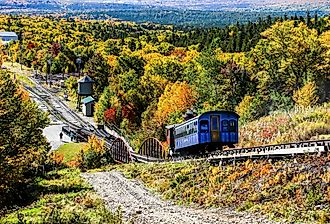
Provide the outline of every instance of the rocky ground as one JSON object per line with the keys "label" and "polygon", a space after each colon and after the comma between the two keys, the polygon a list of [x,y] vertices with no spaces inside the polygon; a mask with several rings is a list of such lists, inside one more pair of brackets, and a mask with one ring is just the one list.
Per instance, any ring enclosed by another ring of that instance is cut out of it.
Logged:
{"label": "rocky ground", "polygon": [[92,185],[95,190],[104,200],[108,208],[115,211],[120,206],[125,220],[135,223],[153,223],[180,224],[187,223],[191,224],[226,223],[235,224],[260,223],[275,223],[262,217],[257,217],[252,214],[242,213],[238,213],[232,210],[226,209],[202,209],[175,205],[171,202],[161,200],[158,196],[153,194],[144,187],[143,184],[135,180],[127,180],[122,174],[117,171],[113,171],[109,172],[87,173],[81,175]]}

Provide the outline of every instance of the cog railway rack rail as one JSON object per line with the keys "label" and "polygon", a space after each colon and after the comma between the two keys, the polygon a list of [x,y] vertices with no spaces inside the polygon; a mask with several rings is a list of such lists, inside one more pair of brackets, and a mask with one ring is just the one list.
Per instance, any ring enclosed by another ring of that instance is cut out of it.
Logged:
{"label": "cog railway rack rail", "polygon": [[149,138],[145,140],[138,151],[138,152],[133,151],[124,139],[123,137],[116,137],[110,134],[106,130],[96,128],[92,125],[86,122],[68,107],[59,99],[42,86],[35,80],[31,79],[36,85],[36,87],[32,88],[28,86],[24,86],[34,99],[41,104],[46,106],[51,114],[62,121],[67,125],[67,132],[74,133],[78,140],[86,141],[88,136],[95,135],[100,139],[105,139],[106,147],[110,151],[115,161],[121,163],[140,162],[144,163],[165,162],[180,162],[188,160],[202,160],[217,164],[239,161],[248,159],[277,158],[291,157],[296,155],[309,154],[318,154],[318,155],[329,152],[330,148],[330,140],[303,141],[299,142],[244,148],[238,148],[214,152],[197,156],[184,157],[168,158],[166,151],[161,142],[154,138]]}

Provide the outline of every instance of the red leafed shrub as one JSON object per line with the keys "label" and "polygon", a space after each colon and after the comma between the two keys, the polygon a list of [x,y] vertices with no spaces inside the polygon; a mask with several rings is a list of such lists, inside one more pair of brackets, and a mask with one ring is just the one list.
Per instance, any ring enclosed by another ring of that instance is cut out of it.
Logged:
{"label": "red leafed shrub", "polygon": [[135,115],[133,110],[131,106],[127,105],[126,105],[122,107],[122,118],[125,118],[131,121],[134,119],[134,115]]}
{"label": "red leafed shrub", "polygon": [[186,57],[187,53],[185,50],[181,49],[176,49],[172,51],[171,54],[171,55],[176,57],[181,61]]}
{"label": "red leafed shrub", "polygon": [[116,109],[114,108],[109,108],[111,109],[107,109],[104,113],[104,117],[106,122],[111,122],[115,123],[116,121]]}
{"label": "red leafed shrub", "polygon": [[56,57],[61,51],[61,45],[58,43],[53,43],[50,49],[50,51],[53,57]]}
{"label": "red leafed shrub", "polygon": [[64,163],[63,164],[64,158],[64,154],[62,153],[51,152],[49,155],[49,165],[50,165],[54,168],[59,168],[63,167]]}
{"label": "red leafed shrub", "polygon": [[36,44],[35,43],[29,42],[27,46],[28,49],[32,49],[36,47]]}

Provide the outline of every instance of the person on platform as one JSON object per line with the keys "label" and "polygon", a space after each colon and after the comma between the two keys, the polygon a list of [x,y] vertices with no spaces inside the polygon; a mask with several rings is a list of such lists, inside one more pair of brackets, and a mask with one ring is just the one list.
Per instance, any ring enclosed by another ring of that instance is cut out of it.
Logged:
{"label": "person on platform", "polygon": [[62,141],[63,137],[63,133],[61,131],[59,135],[60,137],[60,141]]}

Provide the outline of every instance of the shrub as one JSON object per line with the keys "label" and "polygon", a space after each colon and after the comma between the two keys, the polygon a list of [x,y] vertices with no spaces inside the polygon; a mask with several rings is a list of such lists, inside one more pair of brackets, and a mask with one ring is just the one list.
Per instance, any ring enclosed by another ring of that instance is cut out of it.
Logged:
{"label": "shrub", "polygon": [[48,169],[56,168],[60,168],[64,166],[64,162],[63,164],[64,158],[64,154],[60,153],[51,152],[48,156],[48,165],[49,165]]}
{"label": "shrub", "polygon": [[105,148],[105,144],[104,140],[100,140],[95,136],[94,135],[88,138],[88,142],[85,147],[79,154],[76,159],[77,163],[76,164],[82,169],[91,169],[98,168],[104,165],[107,165],[113,163],[113,158],[111,157],[111,153]]}

